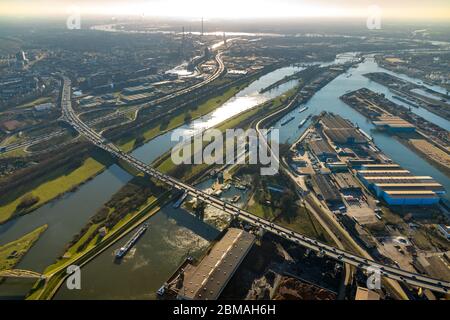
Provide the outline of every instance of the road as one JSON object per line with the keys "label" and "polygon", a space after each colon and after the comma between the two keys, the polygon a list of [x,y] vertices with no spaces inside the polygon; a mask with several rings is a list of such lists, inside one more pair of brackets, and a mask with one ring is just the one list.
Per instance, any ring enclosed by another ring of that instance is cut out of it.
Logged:
{"label": "road", "polygon": [[64,119],[75,129],[81,134],[98,147],[109,153],[117,159],[124,161],[137,170],[142,172],[176,189],[187,192],[188,194],[201,200],[212,206],[222,210],[241,220],[310,249],[330,258],[337,260],[343,263],[347,263],[362,269],[379,270],[380,274],[385,277],[415,286],[424,288],[443,293],[447,293],[450,288],[450,282],[435,279],[419,274],[410,272],[386,265],[380,263],[325,244],[313,239],[307,237],[282,226],[277,225],[265,219],[257,217],[250,213],[234,205],[221,200],[198,189],[160,172],[130,155],[122,151],[113,144],[105,139],[78,118],[71,105],[71,82],[69,78],[64,77],[61,105]]}

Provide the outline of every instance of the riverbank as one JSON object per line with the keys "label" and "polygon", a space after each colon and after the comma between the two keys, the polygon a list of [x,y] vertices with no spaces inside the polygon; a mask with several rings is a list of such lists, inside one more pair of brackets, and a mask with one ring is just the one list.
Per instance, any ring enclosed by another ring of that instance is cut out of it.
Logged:
{"label": "riverbank", "polygon": [[12,269],[20,262],[23,257],[29,250],[39,238],[42,233],[47,229],[47,225],[44,225],[18,239],[14,241],[1,246],[0,247],[0,271]]}
{"label": "riverbank", "polygon": [[[22,215],[28,214],[42,206],[62,196],[67,193],[75,190],[80,186],[104,171],[112,162],[102,157],[99,153],[95,153],[85,159],[80,167],[73,169],[73,164],[68,164],[42,177],[36,181],[32,181],[27,185],[23,185],[19,190],[15,190],[8,194],[5,194],[0,202],[0,224],[4,223],[11,219],[16,218]],[[34,199],[30,205],[26,206],[25,202],[27,198]]]}
{"label": "riverbank", "polygon": [[110,247],[112,245],[124,237],[149,218],[158,212],[163,205],[170,199],[167,193],[156,200],[156,198],[149,199],[149,203],[138,211],[130,214],[130,218],[115,226],[102,237],[92,240],[93,242],[90,246],[81,252],[75,253],[77,244],[67,250],[68,255],[64,256],[45,270],[44,275],[48,278],[45,280],[39,280],[28,294],[27,299],[32,300],[51,299],[55,294],[67,276],[66,269],[69,265],[75,264],[80,267],[83,266]]}

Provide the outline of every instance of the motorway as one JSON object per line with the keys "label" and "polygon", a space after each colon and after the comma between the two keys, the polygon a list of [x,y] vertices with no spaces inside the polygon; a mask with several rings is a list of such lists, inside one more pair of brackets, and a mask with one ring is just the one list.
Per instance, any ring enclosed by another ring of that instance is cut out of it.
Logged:
{"label": "motorway", "polygon": [[222,210],[241,220],[303,246],[330,258],[364,269],[371,271],[378,270],[382,276],[415,286],[424,288],[443,293],[448,293],[450,287],[450,283],[442,280],[435,279],[419,274],[410,272],[394,267],[382,264],[325,244],[295,232],[287,228],[280,226],[262,218],[257,217],[250,213],[229,203],[223,201],[196,188],[158,171],[130,155],[122,151],[112,143],[103,138],[102,136],[93,130],[85,123],[81,121],[74,111],[71,104],[71,82],[69,78],[63,77],[64,81],[61,104],[64,119],[82,135],[98,147],[106,151],[116,158],[126,162],[134,168],[176,189],[187,192],[188,194],[201,200],[212,206]]}
{"label": "motorway", "polygon": [[[138,106],[132,107],[125,110],[120,110],[111,114],[86,122],[90,127],[101,122],[116,118],[134,111],[136,120],[140,110],[163,103],[180,96],[189,93],[206,85],[215,80],[223,74],[226,69],[222,60],[222,52],[218,52],[215,58],[218,67],[212,75],[203,81],[187,88],[179,90],[173,93]],[[60,136],[67,132],[66,130],[60,129],[45,135],[31,138],[24,141],[4,146],[6,148],[2,152],[4,153],[19,149],[26,148],[32,145],[52,139],[52,138]],[[64,119],[64,114],[61,118]]]}

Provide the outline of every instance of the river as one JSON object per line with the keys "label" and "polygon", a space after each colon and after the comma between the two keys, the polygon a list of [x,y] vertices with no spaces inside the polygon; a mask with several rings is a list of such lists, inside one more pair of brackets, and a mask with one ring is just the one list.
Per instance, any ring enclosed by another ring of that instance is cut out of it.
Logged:
{"label": "river", "polygon": [[[70,291],[63,286],[57,294],[56,299],[70,299],[74,298],[91,299],[106,299],[155,298],[155,292],[188,254],[196,256],[201,255],[219,232],[213,223],[205,223],[194,218],[182,209],[175,210],[171,206],[167,206],[149,220],[150,228],[121,264],[114,264],[113,254],[130,236],[124,238],[82,269],[82,291]],[[49,228],[20,264],[19,268],[41,271],[63,253],[63,247],[97,210],[104,203],[132,177],[117,166],[113,165],[104,172],[72,193],[45,206],[26,216],[14,220],[0,227],[1,243],[16,239],[25,233],[45,223],[49,223]],[[295,116],[295,120],[284,126],[280,127],[281,120],[275,127],[280,128],[280,140],[293,142],[310,123],[305,124],[301,130],[297,128],[299,122],[309,114],[317,114],[325,110],[337,113],[357,124],[374,137],[377,144],[389,157],[414,173],[433,176],[450,191],[450,184],[448,178],[421,158],[393,138],[380,132],[373,131],[373,125],[365,118],[342,102],[337,98],[348,91],[366,87],[374,91],[386,94],[387,98],[393,98],[388,89],[365,78],[363,74],[369,72],[384,71],[417,83],[419,80],[396,74],[378,67],[372,58],[367,58],[364,62],[335,79],[315,94],[307,104],[309,110],[298,114],[298,107],[283,119]],[[274,71],[262,77],[241,91],[222,106],[209,114],[182,127],[186,135],[191,135],[199,131],[213,126],[239,113],[278,95],[295,86],[297,82],[291,81],[269,92],[260,95],[259,90],[290,74],[299,71],[302,67],[286,67]],[[152,140],[133,152],[134,156],[148,163],[155,159],[176,143],[170,140],[171,131]],[[21,280],[7,282],[0,287],[0,296],[11,297],[19,297],[27,291],[30,284]],[[449,128],[449,122],[421,108],[412,110],[425,118],[445,128]],[[349,58],[342,56],[337,61],[342,62]]]}
{"label": "river", "polygon": [[[41,272],[64,253],[64,247],[87,222],[92,215],[132,178],[128,173],[116,165],[112,165],[92,180],[81,186],[77,190],[47,204],[27,215],[19,217],[0,226],[0,245],[14,240],[44,224],[48,224],[48,228],[19,264],[17,268]],[[285,91],[293,87],[296,83],[286,84],[262,95],[258,91],[285,77],[303,69],[303,67],[291,66],[277,69],[261,77],[242,90],[220,107],[208,114],[181,127],[186,136],[193,134],[199,131],[213,126],[241,112],[279,95]],[[172,130],[159,136],[133,151],[133,155],[143,161],[150,163],[177,143],[171,141]],[[0,297],[9,298],[22,297],[30,288],[32,281],[21,280],[8,280],[0,286]]]}
{"label": "river", "polygon": [[[150,224],[149,235],[145,235],[136,247],[135,258],[127,259],[119,269],[112,261],[114,252],[125,240],[114,246],[90,264],[84,268],[82,274],[87,276],[84,282],[87,290],[71,291],[62,286],[56,297],[58,299],[81,299],[117,298],[121,299],[138,298],[147,298],[152,299],[156,297],[155,292],[166,280],[188,253],[200,254],[202,248],[197,245],[192,247],[192,243],[183,237],[190,237],[201,243],[206,239],[200,234],[190,234],[180,222],[182,217],[186,219],[192,219],[188,213],[173,217],[173,209],[169,205],[163,209],[161,215],[157,215],[158,219],[150,218]],[[377,66],[373,59],[368,58],[356,68],[338,77],[323,88],[306,104],[309,108],[303,113],[297,113],[300,106],[282,119],[274,126],[280,129],[280,140],[293,142],[307,127],[308,123],[301,129],[297,128],[299,122],[309,114],[318,114],[322,111],[327,110],[337,113],[359,125],[364,130],[371,133],[374,137],[376,142],[385,153],[403,166],[418,174],[431,175],[450,189],[449,179],[421,158],[390,136],[373,131],[373,127],[369,121],[339,100],[339,96],[350,90],[366,87],[378,92],[385,93],[388,98],[393,97],[388,89],[363,77],[364,72],[385,71]],[[429,120],[442,125],[448,125],[445,120],[423,109],[417,109],[416,111]],[[172,236],[184,249],[177,248],[173,250],[169,236],[171,231],[175,231]],[[168,248],[165,254],[157,253],[159,260],[155,259],[152,248]],[[281,122],[292,116],[296,116],[296,121],[292,121],[288,125],[280,126]],[[163,226],[170,223],[181,227],[171,230],[160,226],[161,222]],[[248,96],[244,95],[245,99],[238,99],[229,102],[230,106],[237,104],[237,100],[246,103]],[[123,276],[118,284],[108,281]],[[145,261],[146,272],[138,269]],[[166,265],[165,260],[177,261],[171,265]],[[205,121],[200,121],[194,127],[199,128]],[[159,235],[158,240],[154,240],[153,231]],[[295,84],[294,80],[288,84],[289,88]],[[216,123],[213,117],[208,117],[212,123]],[[166,268],[162,273],[161,268]]]}

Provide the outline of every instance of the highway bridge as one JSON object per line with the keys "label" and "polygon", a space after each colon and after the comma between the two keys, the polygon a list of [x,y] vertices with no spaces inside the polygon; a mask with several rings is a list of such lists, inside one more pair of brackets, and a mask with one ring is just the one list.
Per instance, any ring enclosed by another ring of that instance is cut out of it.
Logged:
{"label": "highway bridge", "polygon": [[252,225],[308,248],[319,254],[369,271],[378,270],[380,275],[397,281],[443,293],[447,293],[450,288],[450,283],[445,281],[430,278],[421,274],[409,272],[398,268],[382,264],[320,242],[262,218],[257,217],[250,213],[229,203],[223,201],[192,186],[160,172],[130,155],[122,151],[113,144],[105,139],[78,118],[71,106],[71,84],[70,79],[64,77],[64,81],[61,105],[63,109],[63,118],[81,134],[98,147],[106,151],[116,158],[124,161],[136,169],[176,189],[187,192],[190,195],[228,213],[234,217],[242,220]]}

